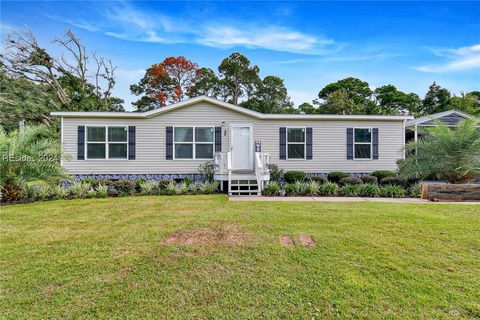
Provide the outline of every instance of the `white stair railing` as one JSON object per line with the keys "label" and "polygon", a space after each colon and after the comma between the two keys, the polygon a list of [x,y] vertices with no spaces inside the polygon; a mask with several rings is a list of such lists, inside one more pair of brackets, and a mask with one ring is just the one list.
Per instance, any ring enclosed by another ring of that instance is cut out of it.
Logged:
{"label": "white stair railing", "polygon": [[227,168],[226,168],[228,172],[228,191],[229,195],[230,195],[232,191],[231,186],[231,181],[232,175],[231,171],[232,165],[231,152],[227,152],[227,159],[226,164],[227,162]]}

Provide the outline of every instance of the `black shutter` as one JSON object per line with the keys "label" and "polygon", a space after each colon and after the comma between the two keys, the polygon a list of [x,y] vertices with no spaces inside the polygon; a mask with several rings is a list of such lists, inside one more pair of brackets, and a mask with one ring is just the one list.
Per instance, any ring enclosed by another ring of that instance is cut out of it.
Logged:
{"label": "black shutter", "polygon": [[346,143],[347,151],[347,160],[353,160],[353,128],[347,128],[347,139]]}
{"label": "black shutter", "polygon": [[280,127],[279,132],[279,159],[281,160],[285,160],[286,158],[286,127]]}
{"label": "black shutter", "polygon": [[167,128],[166,126],[166,160],[173,160],[173,128],[172,126],[168,126]]}
{"label": "black shutter", "polygon": [[379,132],[378,128],[373,128],[372,143],[373,155],[373,159],[379,159],[379,135],[378,137]]}
{"label": "black shutter", "polygon": [[84,160],[85,158],[85,126],[78,126],[77,135],[77,160]]}
{"label": "black shutter", "polygon": [[306,130],[306,159],[308,160],[312,160],[313,158],[313,139],[312,135],[313,131],[311,127],[307,127]]}
{"label": "black shutter", "polygon": [[135,160],[136,156],[136,127],[134,126],[129,126],[128,129],[128,159],[131,160]]}
{"label": "black shutter", "polygon": [[222,134],[221,136],[222,131],[222,127],[215,127],[215,152],[221,152],[222,140]]}

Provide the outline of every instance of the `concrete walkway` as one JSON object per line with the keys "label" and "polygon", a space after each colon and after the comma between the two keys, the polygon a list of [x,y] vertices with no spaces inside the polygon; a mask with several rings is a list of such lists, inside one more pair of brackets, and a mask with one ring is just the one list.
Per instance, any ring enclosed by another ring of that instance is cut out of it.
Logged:
{"label": "concrete walkway", "polygon": [[476,202],[472,201],[468,202],[435,202],[427,200],[415,198],[374,198],[352,197],[307,197],[309,196],[301,197],[278,197],[256,196],[230,196],[228,201],[245,201],[274,202],[376,202],[399,203],[431,204],[459,204],[480,205],[480,201]]}

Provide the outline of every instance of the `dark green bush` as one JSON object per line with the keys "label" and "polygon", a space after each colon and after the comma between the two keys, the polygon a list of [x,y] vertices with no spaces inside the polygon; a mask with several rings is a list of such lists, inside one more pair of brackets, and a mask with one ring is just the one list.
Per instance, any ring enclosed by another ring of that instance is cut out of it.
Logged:
{"label": "dark green bush", "polygon": [[359,186],[359,195],[363,197],[376,197],[380,196],[381,192],[381,190],[379,186],[377,184],[373,183],[368,183]]}
{"label": "dark green bush", "polygon": [[360,187],[362,186],[355,184],[347,184],[339,188],[338,193],[343,196],[352,197],[358,196],[359,195]]}
{"label": "dark green bush", "polygon": [[363,184],[363,182],[360,178],[352,177],[348,177],[340,179],[339,183],[341,186],[348,185],[358,185]]}
{"label": "dark green bush", "polygon": [[288,183],[293,183],[297,181],[303,182],[305,179],[305,173],[302,171],[286,171],[284,175],[285,181]]}
{"label": "dark green bush", "polygon": [[314,181],[320,184],[320,185],[325,183],[328,182],[327,178],[323,176],[312,176],[307,178],[311,181]]}
{"label": "dark green bush", "polygon": [[378,180],[377,177],[373,176],[364,176],[359,178],[366,184],[378,184]]}
{"label": "dark green bush", "polygon": [[381,181],[383,178],[388,177],[396,177],[397,175],[395,172],[386,170],[378,170],[373,172],[372,172],[371,176],[372,176],[376,177],[378,181]]}
{"label": "dark green bush", "polygon": [[118,181],[113,181],[112,186],[119,192],[119,196],[133,195],[136,194],[136,187],[134,182],[129,180],[116,180]]}
{"label": "dark green bush", "polygon": [[274,164],[271,165],[270,174],[270,180],[278,182],[282,179],[284,178],[284,170],[279,168],[278,165]]}
{"label": "dark green bush", "polygon": [[336,183],[338,184],[341,179],[349,177],[349,174],[342,172],[330,172],[327,176],[328,180],[331,182]]}
{"label": "dark green bush", "polygon": [[284,189],[286,193],[287,196],[295,196],[302,195],[303,193],[303,183],[299,181],[294,182],[296,183],[287,183],[284,185]]}
{"label": "dark green bush", "polygon": [[381,188],[381,195],[385,197],[396,198],[400,198],[405,197],[406,191],[405,193],[405,189],[402,186],[390,184]]}
{"label": "dark green bush", "polygon": [[380,185],[384,186],[389,185],[396,185],[400,186],[405,187],[407,183],[405,179],[401,177],[386,177],[380,180]]}

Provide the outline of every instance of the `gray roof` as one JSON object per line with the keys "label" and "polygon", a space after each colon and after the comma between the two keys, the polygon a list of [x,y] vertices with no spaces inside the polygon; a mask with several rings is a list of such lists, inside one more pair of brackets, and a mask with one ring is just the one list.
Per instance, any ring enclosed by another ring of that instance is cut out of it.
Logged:
{"label": "gray roof", "polygon": [[406,126],[415,126],[413,125],[422,126],[436,126],[435,119],[440,120],[444,122],[449,126],[456,126],[458,122],[462,120],[467,119],[473,118],[473,116],[457,110],[449,110],[446,111],[430,115],[406,121]]}

